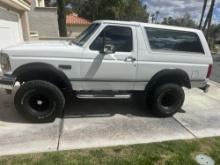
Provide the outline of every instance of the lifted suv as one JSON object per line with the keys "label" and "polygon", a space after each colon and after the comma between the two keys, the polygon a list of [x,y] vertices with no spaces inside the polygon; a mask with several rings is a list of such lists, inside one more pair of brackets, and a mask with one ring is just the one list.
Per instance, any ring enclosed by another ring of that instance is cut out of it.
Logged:
{"label": "lifted suv", "polygon": [[63,109],[65,105],[65,99],[69,93],[74,91],[77,97],[82,98],[99,98],[120,97],[124,98],[128,94],[139,92],[145,93],[147,104],[154,114],[160,117],[166,117],[171,116],[179,110],[184,102],[184,94],[183,87],[189,88],[196,87],[206,91],[208,88],[207,81],[210,75],[213,62],[209,48],[203,33],[199,30],[194,29],[150,24],[135,22],[105,21],[96,21],[77,38],[71,41],[39,41],[25,43],[2,50],[1,55],[1,67],[3,72],[3,76],[0,81],[0,87],[6,89],[9,93],[14,87],[15,82],[20,82],[20,87],[15,96],[14,102],[17,110],[28,119],[34,122],[45,122],[53,120]]}

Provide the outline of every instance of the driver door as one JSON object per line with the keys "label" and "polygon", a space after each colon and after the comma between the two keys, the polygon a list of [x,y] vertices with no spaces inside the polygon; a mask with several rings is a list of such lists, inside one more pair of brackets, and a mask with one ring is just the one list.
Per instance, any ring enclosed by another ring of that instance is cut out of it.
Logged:
{"label": "driver door", "polygon": [[80,65],[83,90],[132,90],[134,87],[134,83],[136,79],[137,61],[137,49],[136,30],[134,26],[126,26],[107,25],[103,29],[88,45],[83,54],[81,60],[81,65]]}

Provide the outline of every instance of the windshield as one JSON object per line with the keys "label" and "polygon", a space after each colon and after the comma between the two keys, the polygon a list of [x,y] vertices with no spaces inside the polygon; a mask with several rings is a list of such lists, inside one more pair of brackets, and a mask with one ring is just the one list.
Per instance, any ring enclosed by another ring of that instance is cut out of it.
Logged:
{"label": "windshield", "polygon": [[94,23],[92,24],[83,32],[75,39],[71,41],[71,42],[76,44],[80,46],[83,46],[86,41],[88,41],[88,40],[94,33],[98,28],[100,25],[100,23]]}

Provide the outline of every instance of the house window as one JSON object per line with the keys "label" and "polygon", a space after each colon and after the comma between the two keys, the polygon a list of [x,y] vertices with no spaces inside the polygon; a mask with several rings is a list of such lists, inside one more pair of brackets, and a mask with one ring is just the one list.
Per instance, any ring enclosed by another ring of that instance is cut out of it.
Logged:
{"label": "house window", "polygon": [[57,0],[44,0],[45,2],[45,7],[56,7],[57,6],[56,1]]}
{"label": "house window", "polygon": [[45,7],[45,0],[36,0],[36,7]]}

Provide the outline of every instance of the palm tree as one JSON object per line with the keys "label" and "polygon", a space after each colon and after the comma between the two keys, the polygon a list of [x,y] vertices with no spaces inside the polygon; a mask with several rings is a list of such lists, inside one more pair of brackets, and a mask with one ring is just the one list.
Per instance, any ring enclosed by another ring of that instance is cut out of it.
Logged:
{"label": "palm tree", "polygon": [[204,0],[202,11],[200,22],[199,27],[200,30],[202,27],[202,25],[204,17],[205,12],[207,5],[207,0]]}
{"label": "palm tree", "polygon": [[215,4],[215,0],[212,0],[211,3],[211,5],[208,13],[206,19],[202,30],[205,31],[207,25],[208,23],[208,28],[206,29],[208,29],[207,32],[208,32],[209,29],[211,24],[213,13]]}
{"label": "palm tree", "polygon": [[215,3],[215,0],[212,0],[211,7],[210,8],[211,12],[208,23],[207,36],[209,36],[209,32],[211,25],[213,15]]}

